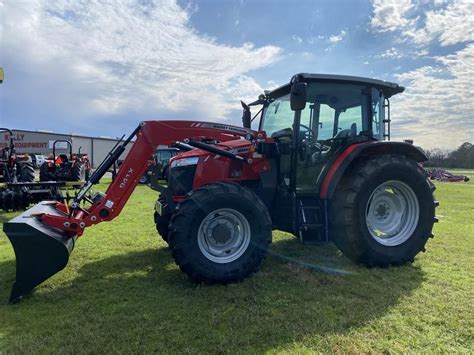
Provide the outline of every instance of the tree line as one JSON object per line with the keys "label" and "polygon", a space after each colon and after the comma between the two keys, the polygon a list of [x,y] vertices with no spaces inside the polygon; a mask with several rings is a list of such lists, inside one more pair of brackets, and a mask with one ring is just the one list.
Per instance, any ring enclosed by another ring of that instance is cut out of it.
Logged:
{"label": "tree line", "polygon": [[454,151],[448,151],[437,148],[425,151],[429,159],[428,161],[423,164],[426,167],[435,167],[458,168],[474,168],[474,144],[466,142],[461,145]]}

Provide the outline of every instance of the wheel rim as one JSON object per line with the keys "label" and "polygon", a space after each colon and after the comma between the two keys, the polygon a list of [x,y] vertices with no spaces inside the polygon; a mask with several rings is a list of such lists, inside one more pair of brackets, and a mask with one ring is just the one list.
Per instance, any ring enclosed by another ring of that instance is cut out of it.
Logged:
{"label": "wheel rim", "polygon": [[213,211],[204,218],[198,230],[198,244],[201,251],[207,259],[217,263],[229,263],[236,260],[243,255],[249,246],[251,233],[250,225],[247,219],[239,212],[233,209],[224,208]]}
{"label": "wheel rim", "polygon": [[139,182],[143,184],[146,183],[147,179],[147,177],[146,176],[142,176],[139,180]]}
{"label": "wheel rim", "polygon": [[419,204],[415,193],[408,185],[400,181],[393,180],[382,183],[372,193],[367,203],[366,210],[366,222],[370,235],[379,243],[386,246],[396,246],[401,244],[408,240],[415,230],[419,219]]}

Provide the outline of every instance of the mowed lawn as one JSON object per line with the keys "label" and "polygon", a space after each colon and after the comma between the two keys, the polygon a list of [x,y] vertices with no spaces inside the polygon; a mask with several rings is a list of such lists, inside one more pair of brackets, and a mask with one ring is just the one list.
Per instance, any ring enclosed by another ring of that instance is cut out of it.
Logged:
{"label": "mowed lawn", "polygon": [[[0,235],[0,353],[98,353],[112,352],[219,353],[250,352],[474,352],[474,185],[472,181],[468,183],[437,183],[436,197],[441,203],[437,211],[440,221],[435,227],[435,238],[428,241],[427,252],[418,256],[412,265],[387,269],[367,269],[351,263],[333,246],[304,246],[288,234],[275,232],[270,254],[259,273],[241,283],[224,286],[198,286],[189,281],[175,265],[165,244],[155,230],[152,215],[157,193],[144,186],[138,187],[120,217],[113,221],[90,228],[78,241],[67,268],[44,283],[17,305],[7,305],[10,289],[15,277],[15,261],[12,247],[4,235]],[[9,220],[15,213],[1,214],[2,223]]]}

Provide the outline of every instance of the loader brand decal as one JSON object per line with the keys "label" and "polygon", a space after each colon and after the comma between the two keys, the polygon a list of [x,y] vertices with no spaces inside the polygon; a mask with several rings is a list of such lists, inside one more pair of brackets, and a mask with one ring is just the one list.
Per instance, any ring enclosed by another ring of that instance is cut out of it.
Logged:
{"label": "loader brand decal", "polygon": [[249,147],[244,147],[240,148],[232,149],[229,151],[234,154],[239,154],[248,153],[249,151]]}
{"label": "loader brand decal", "polygon": [[253,131],[242,128],[233,126],[232,126],[215,123],[194,123],[190,126],[195,127],[206,128],[217,129],[243,134],[251,133]]}
{"label": "loader brand decal", "polygon": [[131,168],[130,167],[125,176],[119,186],[122,189],[124,189],[131,178],[134,172],[135,171]]}

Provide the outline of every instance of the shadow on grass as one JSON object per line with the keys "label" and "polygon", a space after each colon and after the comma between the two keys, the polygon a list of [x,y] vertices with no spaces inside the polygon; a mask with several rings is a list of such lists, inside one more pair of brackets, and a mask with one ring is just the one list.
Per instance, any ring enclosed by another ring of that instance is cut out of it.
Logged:
{"label": "shadow on grass", "polygon": [[[112,351],[195,352],[232,352],[236,350],[264,351],[274,349],[310,336],[324,336],[328,334],[347,334],[353,328],[363,326],[373,320],[383,316],[403,297],[411,293],[423,281],[423,272],[417,267],[409,266],[393,269],[367,269],[353,265],[338,253],[333,246],[303,247],[295,241],[284,240],[275,243],[261,271],[243,282],[224,286],[201,286],[193,284],[175,265],[167,249],[152,249],[114,256],[88,263],[78,268],[76,278],[51,286],[49,281],[17,305],[7,307],[3,302],[8,296],[6,290],[1,289],[2,303],[0,309],[7,317],[2,341],[4,350],[15,352],[32,350],[49,352],[81,350],[87,352],[106,350]],[[14,265],[13,260],[0,264],[2,272],[1,288],[13,281]],[[341,274],[325,271],[325,267],[347,271]],[[4,279],[7,272],[10,280]]]}

